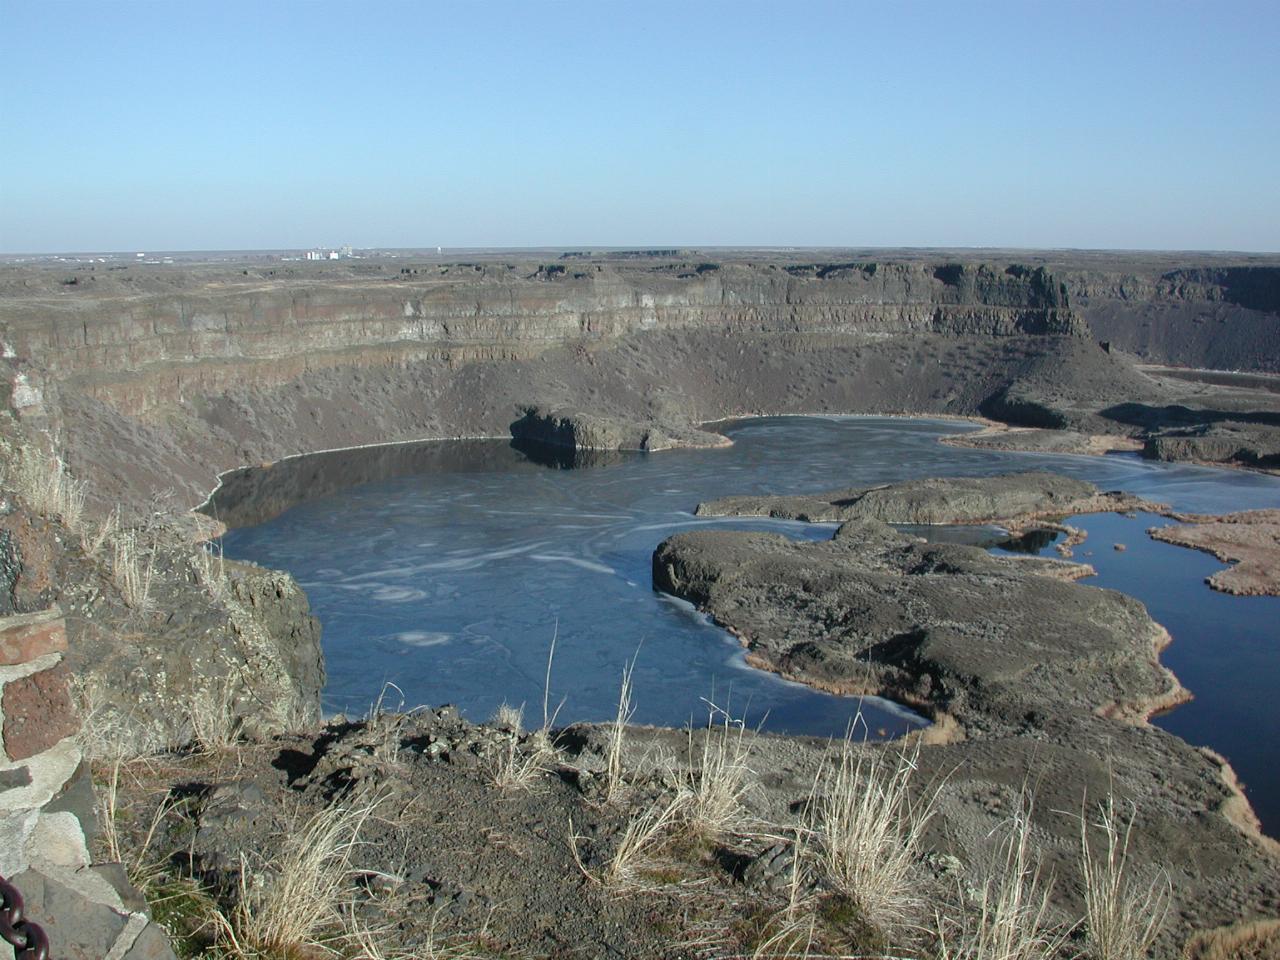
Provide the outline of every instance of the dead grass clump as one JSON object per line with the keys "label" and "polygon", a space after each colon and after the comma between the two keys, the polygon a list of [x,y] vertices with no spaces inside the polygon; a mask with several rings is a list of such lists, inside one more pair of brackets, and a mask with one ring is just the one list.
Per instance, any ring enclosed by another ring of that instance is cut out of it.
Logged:
{"label": "dead grass clump", "polygon": [[505,743],[498,755],[498,761],[493,773],[493,784],[502,790],[521,789],[530,789],[550,767],[556,751],[546,730],[535,731],[527,736],[522,736],[520,726],[521,716],[517,716],[514,723],[509,724]]}
{"label": "dead grass clump", "polygon": [[[401,748],[405,717],[403,691],[395,684],[389,681],[384,683],[378,697],[371,705],[364,718],[366,739],[371,746],[374,758],[383,762],[389,762],[396,759]],[[399,698],[396,708],[387,708],[387,695],[393,689]]]}
{"label": "dead grass clump", "polygon": [[143,549],[139,544],[136,533],[129,531],[116,535],[112,542],[112,578],[126,604],[132,609],[140,613],[148,612],[153,606],[151,591],[154,572],[155,550],[148,551],[145,565],[142,557]]}
{"label": "dead grass clump", "polygon": [[923,799],[914,799],[909,785],[918,765],[919,745],[894,751],[860,749],[846,735],[832,771],[815,781],[809,828],[820,869],[837,889],[849,897],[867,920],[888,930],[913,918],[921,905],[913,870],[922,835],[933,814],[938,793],[936,788],[926,790]]}
{"label": "dead grass clump", "polygon": [[221,548],[202,544],[197,547],[192,559],[192,569],[199,583],[213,599],[226,601],[229,594],[229,589],[224,560]]}
{"label": "dead grass clump", "polygon": [[440,915],[438,911],[433,914],[426,936],[418,941],[411,952],[397,949],[386,944],[390,930],[371,926],[359,920],[350,912],[347,916],[343,955],[348,960],[480,960],[485,954],[477,953],[466,941],[454,942],[439,936],[436,930]]}
{"label": "dead grass clump", "polygon": [[77,532],[81,531],[85,504],[85,483],[73,479],[61,457],[38,450],[34,445],[24,445],[18,451],[15,467],[7,478],[16,491],[33,510],[46,516],[59,516],[66,528]]}
{"label": "dead grass clump", "polygon": [[193,691],[187,706],[187,717],[193,744],[205,753],[215,753],[229,748],[239,740],[242,729],[243,721],[236,711],[235,681],[233,677],[229,675],[217,680],[210,679]]}
{"label": "dead grass clump", "polygon": [[1280,920],[1266,919],[1240,923],[1199,934],[1187,945],[1186,960],[1274,960],[1280,956]]}
{"label": "dead grass clump", "polygon": [[710,711],[700,748],[695,746],[693,730],[688,732],[688,751],[690,767],[684,772],[680,790],[688,797],[682,813],[685,822],[694,833],[708,839],[714,839],[737,830],[741,827],[744,813],[743,799],[747,788],[750,748],[745,738],[745,722],[733,719],[728,712],[708,703]]}
{"label": "dead grass clump", "polygon": [[87,675],[75,675],[70,678],[71,691],[81,722],[76,737],[85,756],[90,759],[110,763],[116,763],[157,753],[165,747],[165,739],[158,726],[145,724],[119,708],[105,693],[97,680]]}
{"label": "dead grass clump", "polygon": [[1125,816],[1117,811],[1114,794],[1109,794],[1105,802],[1099,806],[1097,819],[1093,825],[1102,835],[1101,850],[1096,850],[1090,840],[1088,817],[1081,816],[1081,869],[1084,885],[1086,943],[1096,960],[1142,960],[1153,945],[1169,909],[1172,888],[1167,877],[1154,876],[1145,880],[1134,876],[1129,861],[1129,849],[1136,810],[1130,808]]}
{"label": "dead grass clump", "polygon": [[517,733],[521,732],[523,723],[523,705],[519,707],[514,707],[503,701],[490,719],[490,723],[497,727]]}
{"label": "dead grass clump", "polygon": [[977,906],[956,922],[937,918],[938,960],[1053,960],[1060,954],[1072,931],[1053,921],[1050,908],[1052,884],[1042,878],[1039,864],[1033,862],[1030,843],[1031,829],[1031,804],[1025,800],[1009,822],[981,891]]}
{"label": "dead grass clump", "polygon": [[550,734],[563,701],[554,710],[550,710],[550,691],[551,675],[558,630],[558,620],[548,650],[542,708],[543,718],[542,727],[522,738],[523,706],[515,708],[503,702],[491,722],[505,729],[508,738],[499,753],[497,764],[493,772],[493,782],[500,790],[531,789],[550,768],[557,753]]}
{"label": "dead grass clump", "polygon": [[242,861],[238,900],[230,915],[220,914],[217,919],[217,941],[231,957],[255,960],[264,956],[295,956],[310,948],[324,948],[342,938],[343,906],[352,871],[351,863],[361,829],[378,804],[378,799],[364,800],[350,806],[333,805],[324,809],[287,831],[279,858],[256,869]]}
{"label": "dead grass clump", "polygon": [[618,889],[642,889],[646,887],[646,874],[654,874],[655,856],[680,822],[688,799],[686,795],[678,793],[673,797],[655,801],[630,819],[619,837],[612,854],[602,868],[596,871],[589,870],[582,862],[579,850],[580,837],[574,834],[571,820],[569,841],[571,852],[581,871],[591,880]]}
{"label": "dead grass clump", "polygon": [[96,557],[103,547],[117,535],[120,529],[120,510],[117,506],[114,510],[102,517],[90,533],[87,523],[81,535],[81,545],[86,556],[90,558]]}

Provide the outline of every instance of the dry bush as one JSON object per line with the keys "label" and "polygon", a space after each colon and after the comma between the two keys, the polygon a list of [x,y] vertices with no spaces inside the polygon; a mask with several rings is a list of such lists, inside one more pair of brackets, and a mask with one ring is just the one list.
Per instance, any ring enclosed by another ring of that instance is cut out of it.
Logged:
{"label": "dry bush", "polygon": [[832,771],[816,778],[808,827],[819,867],[831,883],[854,902],[866,920],[887,930],[912,919],[921,905],[913,870],[923,833],[934,812],[939,789],[927,788],[923,799],[914,799],[909,784],[918,767],[919,745],[894,752],[860,749],[846,735]]}
{"label": "dry bush", "polygon": [[710,711],[700,750],[695,747],[693,730],[688,732],[688,752],[691,766],[684,772],[681,787],[688,800],[683,809],[684,820],[696,834],[711,839],[736,831],[741,825],[744,813],[743,800],[747,787],[747,779],[751,771],[747,764],[751,750],[745,738],[745,724],[713,704],[708,704]]}
{"label": "dry bush", "polygon": [[1134,876],[1129,861],[1129,849],[1136,810],[1131,807],[1125,816],[1118,812],[1114,794],[1108,794],[1106,801],[1099,805],[1097,819],[1093,825],[1102,835],[1102,849],[1096,852],[1089,836],[1089,824],[1086,816],[1081,816],[1081,870],[1084,881],[1086,942],[1090,952],[1098,960],[1141,960],[1153,945],[1169,909],[1171,888],[1168,878],[1157,875],[1145,880]]}
{"label": "dry bush", "polygon": [[1050,910],[1052,884],[1044,880],[1038,863],[1033,863],[1030,841],[1031,829],[1031,805],[1025,798],[1008,823],[995,860],[988,871],[976,909],[963,916],[957,924],[938,917],[938,960],[1054,960],[1062,951],[1072,930],[1054,922]]}

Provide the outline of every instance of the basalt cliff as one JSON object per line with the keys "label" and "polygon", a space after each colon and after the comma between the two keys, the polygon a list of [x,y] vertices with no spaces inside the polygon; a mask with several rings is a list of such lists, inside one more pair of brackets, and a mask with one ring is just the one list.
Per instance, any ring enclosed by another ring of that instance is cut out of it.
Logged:
{"label": "basalt cliff", "polygon": [[[1195,457],[1198,432],[1274,429],[1280,402],[1256,382],[1217,384],[1208,402],[1205,383],[1159,377],[1133,360],[1258,371],[1280,371],[1279,264],[1193,265],[1083,257],[1076,262],[883,259],[813,261],[796,256],[717,258],[564,257],[530,263],[491,257],[468,264],[402,260],[271,266],[12,268],[0,276],[0,327],[15,407],[26,421],[59,434],[72,472],[94,477],[93,496],[133,507],[160,490],[189,506],[201,501],[220,471],[312,450],[439,436],[505,436],[526,405],[580,409],[641,422],[689,423],[742,414],[812,412],[984,415],[1021,424],[1145,436],[1177,429],[1186,437],[1159,450]],[[1237,449],[1216,440],[1209,458],[1232,459]]]}

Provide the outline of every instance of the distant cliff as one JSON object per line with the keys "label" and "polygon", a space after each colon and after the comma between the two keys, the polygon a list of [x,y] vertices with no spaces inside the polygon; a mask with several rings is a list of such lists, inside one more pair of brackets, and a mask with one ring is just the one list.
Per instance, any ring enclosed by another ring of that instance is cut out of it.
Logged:
{"label": "distant cliff", "polygon": [[[1060,408],[1104,398],[1137,400],[1147,386],[1095,344],[1099,338],[1158,360],[1271,369],[1276,365],[1275,267],[1129,264],[1108,258],[1058,263],[1044,255],[1000,263],[915,255],[893,260],[791,255],[710,259],[699,257],[592,257],[524,262],[492,256],[473,263],[374,261],[310,267],[211,264],[162,267],[9,268],[0,272],[0,337],[17,408],[63,437],[70,465],[106,503],[170,489],[190,506],[203,498],[218,471],[310,450],[437,436],[504,435],[527,402],[649,422],[686,423],[740,414],[824,412],[970,415],[984,411]],[[1089,429],[1110,429],[1095,417]]]}

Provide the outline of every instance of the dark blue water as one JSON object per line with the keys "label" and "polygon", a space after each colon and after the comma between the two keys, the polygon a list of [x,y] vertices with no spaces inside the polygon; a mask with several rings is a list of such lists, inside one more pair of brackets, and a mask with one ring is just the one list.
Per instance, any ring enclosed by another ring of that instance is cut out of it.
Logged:
{"label": "dark blue water", "polygon": [[[500,440],[481,465],[369,483],[294,507],[267,523],[227,533],[225,554],[288,570],[302,583],[323,626],[329,673],[328,710],[364,711],[389,679],[403,690],[407,704],[454,702],[471,718],[484,719],[505,700],[540,718],[548,646],[557,638],[551,685],[552,707],[563,700],[559,721],[609,719],[615,712],[621,670],[635,656],[635,722],[677,724],[705,719],[704,699],[724,704],[775,732],[840,734],[859,706],[746,668],[737,642],[690,609],[651,590],[650,558],[655,545],[674,532],[702,527],[769,529],[814,539],[831,536],[831,525],[693,518],[691,511],[700,500],[731,494],[816,491],[927,476],[975,475],[1046,468],[1202,513],[1280,506],[1280,479],[1258,474],[1151,462],[1129,455],[1089,457],[980,451],[940,445],[937,437],[970,428],[955,423],[921,420],[810,417],[749,420],[726,426],[733,448],[637,455],[607,466],[570,470],[540,468]],[[1279,783],[1267,773],[1277,757],[1270,741],[1280,717],[1280,598],[1231,598],[1211,591],[1201,581],[1217,564],[1207,555],[1148,540],[1144,529],[1156,521],[1105,516],[1080,521],[1092,534],[1076,555],[1100,570],[1093,583],[1123,590],[1143,600],[1175,638],[1164,658],[1198,699],[1158,721],[1195,744],[1211,744],[1232,759],[1268,823],[1280,825]],[[860,706],[873,731],[896,733],[917,721],[889,705],[870,700]]]}
{"label": "dark blue water", "polygon": [[[1231,761],[1268,833],[1280,837],[1280,628],[1280,597],[1235,597],[1209,589],[1203,581],[1224,565],[1208,554],[1152,540],[1145,530],[1174,522],[1156,515],[1140,514],[1132,518],[1109,513],[1070,519],[1071,525],[1088,531],[1088,540],[1075,550],[1075,559],[1094,565],[1099,575],[1080,582],[1113,588],[1142,600],[1152,617],[1170,631],[1173,641],[1160,658],[1193,694],[1194,700],[1156,718],[1152,722],[1196,745],[1212,747]],[[1050,546],[1041,555],[1057,556]]]}

